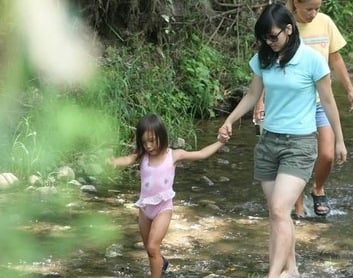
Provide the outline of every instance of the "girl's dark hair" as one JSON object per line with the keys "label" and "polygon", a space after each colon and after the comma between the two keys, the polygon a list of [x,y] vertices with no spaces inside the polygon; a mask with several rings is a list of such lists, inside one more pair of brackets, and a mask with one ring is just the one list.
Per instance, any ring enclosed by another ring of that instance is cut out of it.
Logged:
{"label": "girl's dark hair", "polygon": [[292,27],[292,34],[288,36],[288,39],[284,50],[283,55],[280,60],[280,67],[284,68],[285,66],[295,54],[300,44],[300,40],[299,33],[294,16],[292,14],[286,7],[281,4],[268,4],[262,12],[255,25],[255,35],[260,44],[258,53],[261,67],[263,69],[267,68],[275,64],[275,63],[278,58],[279,53],[273,51],[263,38],[267,34],[271,34],[273,26],[275,26],[283,30],[287,27],[289,23]]}
{"label": "girl's dark hair", "polygon": [[145,151],[142,138],[145,132],[149,131],[153,132],[156,137],[157,143],[158,141],[159,150],[163,150],[167,148],[169,143],[168,142],[168,134],[164,124],[162,120],[158,115],[154,114],[148,114],[141,118],[136,127],[136,147],[137,159],[140,160],[145,153]]}

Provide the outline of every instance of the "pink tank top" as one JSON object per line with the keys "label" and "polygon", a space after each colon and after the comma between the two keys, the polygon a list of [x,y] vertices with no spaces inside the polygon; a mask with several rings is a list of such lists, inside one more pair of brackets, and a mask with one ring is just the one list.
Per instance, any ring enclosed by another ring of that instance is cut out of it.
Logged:
{"label": "pink tank top", "polygon": [[164,161],[160,165],[154,166],[149,166],[149,154],[145,154],[140,165],[141,190],[139,199],[134,205],[138,207],[143,207],[147,205],[156,205],[164,201],[171,199],[175,196],[175,192],[173,190],[173,186],[175,174],[175,166],[173,162],[172,149],[168,148],[167,150],[167,154]]}

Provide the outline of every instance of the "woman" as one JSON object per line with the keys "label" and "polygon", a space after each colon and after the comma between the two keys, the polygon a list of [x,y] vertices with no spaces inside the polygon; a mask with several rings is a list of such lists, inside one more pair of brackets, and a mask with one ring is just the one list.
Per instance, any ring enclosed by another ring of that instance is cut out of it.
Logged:
{"label": "woman", "polygon": [[314,50],[306,45],[300,40],[298,29],[293,16],[290,11],[280,4],[273,4],[266,6],[255,25],[255,36],[259,43],[259,52],[252,57],[249,63],[254,74],[248,92],[219,129],[219,136],[227,139],[232,133],[232,124],[253,108],[262,95],[264,89],[266,93],[265,103],[266,115],[263,122],[263,132],[254,150],[254,178],[260,181],[269,209],[270,232],[269,251],[269,278],[279,278],[290,277],[298,275],[295,257],[295,234],[294,227],[291,217],[291,210],[307,182],[311,176],[317,155],[316,124],[315,120],[316,104],[316,91],[318,91],[322,104],[335,135],[337,162],[341,165],[346,159],[347,152],[344,142],[338,111],[332,94],[329,68],[325,60]]}
{"label": "woman", "polygon": [[[339,52],[339,50],[345,46],[346,42],[336,26],[330,17],[324,14],[319,12],[322,2],[321,0],[289,0],[286,5],[295,16],[301,37],[306,44],[312,47],[324,56],[328,63],[347,92],[350,109],[353,110],[353,87],[347,71],[346,66]],[[335,138],[332,130],[320,103],[318,103],[317,108],[318,149],[318,157],[314,169],[314,181],[312,186],[311,195],[313,199],[314,212],[320,216],[326,216],[330,211],[330,206],[324,190],[324,185],[332,169],[334,158],[334,148]],[[303,201],[304,193],[302,193],[295,206],[296,214],[298,217],[304,216],[304,210]]]}
{"label": "woman", "polygon": [[[321,0],[287,0],[287,7],[292,13],[296,20],[300,35],[306,45],[308,45],[322,54],[347,92],[351,112],[353,109],[353,87],[344,62],[339,52],[347,43],[330,17],[324,14],[319,12],[322,2]],[[335,141],[334,134],[318,98],[316,117],[318,136],[318,157],[314,169],[314,180],[311,191],[311,195],[313,199],[313,205],[315,214],[319,216],[326,216],[330,211],[330,207],[328,199],[325,194],[324,185],[330,174],[334,160],[334,147]],[[300,218],[305,216],[303,201],[304,197],[304,192],[302,192],[295,205],[295,216]],[[254,120],[257,121],[261,119],[264,109],[263,101],[259,101],[254,110]]]}

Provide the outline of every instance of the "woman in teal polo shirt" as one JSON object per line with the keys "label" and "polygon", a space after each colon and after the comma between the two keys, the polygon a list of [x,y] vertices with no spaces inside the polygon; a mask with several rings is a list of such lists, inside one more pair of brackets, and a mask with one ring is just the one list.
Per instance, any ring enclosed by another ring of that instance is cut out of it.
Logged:
{"label": "woman in teal polo shirt", "polygon": [[331,88],[330,73],[327,63],[316,51],[305,45],[300,39],[295,20],[291,13],[281,4],[272,4],[265,7],[255,26],[255,36],[259,43],[259,50],[252,58],[249,63],[254,74],[248,92],[219,129],[219,136],[226,138],[232,135],[232,124],[253,108],[265,89],[266,93],[265,101],[266,115],[263,124],[263,132],[254,150],[254,178],[260,181],[268,205],[270,226],[269,257],[269,278],[296,277],[298,273],[295,257],[295,231],[291,216],[291,211],[297,199],[311,175],[317,155],[317,146],[315,113],[316,109],[316,91],[318,91],[321,102],[335,134],[336,144],[336,157],[339,164],[343,163],[346,159],[347,151],[345,146],[338,112]]}

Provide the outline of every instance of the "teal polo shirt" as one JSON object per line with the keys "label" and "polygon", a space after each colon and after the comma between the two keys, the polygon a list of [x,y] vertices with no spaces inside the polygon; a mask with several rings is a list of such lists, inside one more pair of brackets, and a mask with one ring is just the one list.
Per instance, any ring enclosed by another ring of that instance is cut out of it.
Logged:
{"label": "teal polo shirt", "polygon": [[316,123],[315,118],[317,94],[316,93],[316,82],[331,72],[326,61],[319,53],[301,42],[297,52],[284,68],[280,68],[278,64],[266,69],[261,69],[257,53],[252,57],[249,64],[254,73],[262,78],[265,90],[265,105],[266,115],[263,124],[263,128],[274,133],[303,135],[311,133],[316,131]]}

